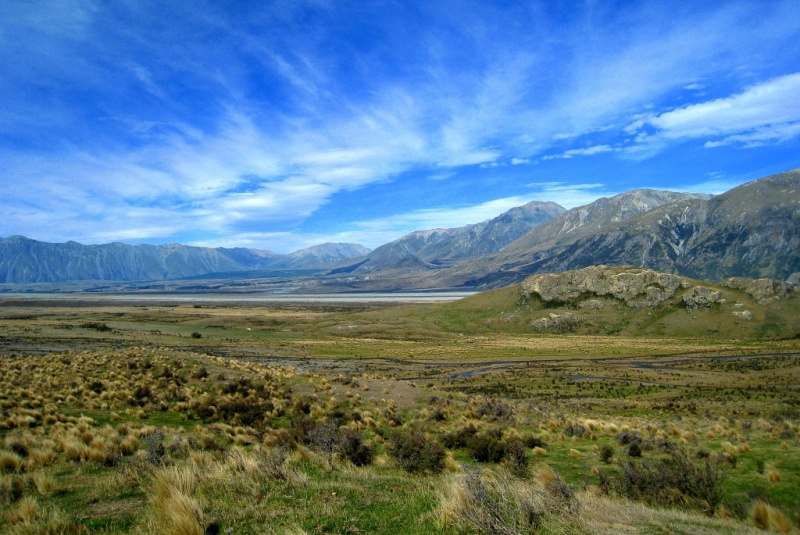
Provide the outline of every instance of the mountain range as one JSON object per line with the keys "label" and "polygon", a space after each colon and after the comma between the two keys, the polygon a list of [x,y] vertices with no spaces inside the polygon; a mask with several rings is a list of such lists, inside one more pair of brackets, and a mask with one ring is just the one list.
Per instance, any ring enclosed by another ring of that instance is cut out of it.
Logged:
{"label": "mountain range", "polygon": [[370,250],[357,244],[325,243],[284,255],[262,250],[241,248],[208,248],[174,244],[158,245],[113,243],[100,245],[84,245],[74,242],[58,244],[40,242],[21,236],[0,239],[0,282],[15,284],[75,281],[132,281],[177,280],[219,273],[241,273],[276,270],[305,270],[349,258],[365,256]]}
{"label": "mountain range", "polygon": [[569,210],[551,202],[531,202],[486,221],[462,227],[416,231],[372,250],[353,244],[324,244],[285,255],[245,248],[207,248],[178,245],[128,245],[120,243],[101,245],[49,244],[18,236],[0,239],[0,281],[11,284],[81,280],[108,281],[174,280],[225,275],[229,279],[279,276],[295,281],[306,281],[301,287],[334,291],[376,291],[442,288],[487,289],[518,283],[533,274],[578,269],[594,265],[626,265],[652,269],[717,282],[729,277],[770,278],[800,282],[800,170],[793,170],[750,182],[717,196],[645,189],[634,190]]}

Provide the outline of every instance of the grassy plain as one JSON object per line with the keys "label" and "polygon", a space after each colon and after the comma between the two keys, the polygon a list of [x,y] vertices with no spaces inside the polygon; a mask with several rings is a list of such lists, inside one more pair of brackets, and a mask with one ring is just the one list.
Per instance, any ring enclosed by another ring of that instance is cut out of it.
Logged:
{"label": "grassy plain", "polygon": [[[680,313],[689,327],[669,328],[680,316],[627,311],[597,319],[596,325],[614,324],[614,329],[560,335],[533,333],[526,325],[543,311],[510,301],[504,290],[449,304],[258,305],[57,300],[52,302],[0,300],[0,533],[742,533],[759,530],[796,531],[800,506],[800,340],[795,336],[796,304],[779,304],[783,318],[767,330],[755,326],[735,337],[737,327],[712,310]],[[405,448],[432,465],[410,470],[402,461]]]}

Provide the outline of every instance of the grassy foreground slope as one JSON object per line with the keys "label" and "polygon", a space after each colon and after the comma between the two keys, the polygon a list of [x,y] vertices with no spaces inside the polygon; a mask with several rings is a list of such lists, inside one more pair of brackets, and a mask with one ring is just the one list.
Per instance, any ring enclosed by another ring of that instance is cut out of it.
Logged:
{"label": "grassy foreground slope", "polygon": [[[642,397],[660,405],[620,402],[613,391],[594,391],[591,404],[615,407],[610,411],[590,413],[587,406],[466,393],[460,388],[417,387],[374,375],[299,374],[294,368],[251,364],[186,352],[133,348],[122,351],[87,352],[3,359],[2,430],[0,497],[4,504],[1,531],[12,533],[359,533],[545,533],[602,532],[742,533],[758,526],[792,529],[800,475],[796,419],[783,415],[788,405],[763,399],[737,399],[735,417],[725,405],[676,405],[672,389],[645,390]],[[780,370],[798,370],[797,358],[780,362]],[[381,388],[378,400],[368,394]]]}

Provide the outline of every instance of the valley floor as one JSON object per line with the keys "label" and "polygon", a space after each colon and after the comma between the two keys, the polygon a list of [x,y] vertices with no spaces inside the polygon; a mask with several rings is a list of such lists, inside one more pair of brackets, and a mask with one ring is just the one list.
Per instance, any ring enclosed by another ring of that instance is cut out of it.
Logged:
{"label": "valley floor", "polygon": [[800,505],[800,339],[756,340],[650,337],[543,335],[459,328],[452,318],[442,323],[438,307],[369,303],[248,305],[120,303],[0,303],[0,533],[734,533],[797,531]]}

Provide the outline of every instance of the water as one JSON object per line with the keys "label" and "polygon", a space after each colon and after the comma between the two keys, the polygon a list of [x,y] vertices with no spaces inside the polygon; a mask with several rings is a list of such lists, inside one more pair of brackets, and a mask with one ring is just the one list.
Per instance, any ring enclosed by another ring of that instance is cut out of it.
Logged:
{"label": "water", "polygon": [[197,303],[357,303],[403,302],[416,303],[454,301],[474,294],[476,292],[405,292],[401,293],[351,293],[329,294],[133,294],[43,293],[0,293],[0,300],[39,300],[115,302],[138,302]]}

